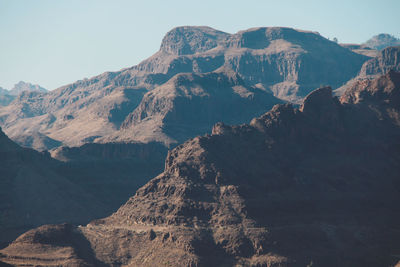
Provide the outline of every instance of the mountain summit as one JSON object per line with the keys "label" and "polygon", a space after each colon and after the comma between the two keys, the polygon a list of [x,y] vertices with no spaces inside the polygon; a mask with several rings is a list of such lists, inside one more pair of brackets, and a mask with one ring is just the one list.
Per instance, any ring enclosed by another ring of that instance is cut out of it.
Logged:
{"label": "mountain summit", "polygon": [[383,33],[376,35],[364,43],[366,46],[374,49],[381,50],[387,47],[394,46],[399,46],[400,44],[400,39],[399,39],[392,35],[384,33]]}
{"label": "mountain summit", "polygon": [[9,92],[9,94],[14,95],[19,95],[21,92],[28,91],[30,92],[35,91],[43,93],[46,93],[47,91],[46,89],[36,84],[36,85],[22,81],[21,81],[14,85],[14,86]]}

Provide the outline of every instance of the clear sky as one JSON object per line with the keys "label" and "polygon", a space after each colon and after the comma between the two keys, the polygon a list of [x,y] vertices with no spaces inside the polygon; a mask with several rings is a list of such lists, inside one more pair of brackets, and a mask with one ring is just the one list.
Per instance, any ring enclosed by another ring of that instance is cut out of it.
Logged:
{"label": "clear sky", "polygon": [[189,25],[205,25],[231,33],[257,26],[285,26],[320,32],[323,36],[331,38],[337,37],[339,42],[352,43],[361,43],[379,33],[390,33],[400,38],[400,0],[336,0],[332,1],[316,0],[201,0],[195,1],[183,0],[17,0],[0,0],[0,87],[11,89],[14,84],[21,80],[39,84],[48,89],[53,89],[86,77],[91,77],[106,71],[114,71],[137,64],[157,51],[165,33],[176,26]]}

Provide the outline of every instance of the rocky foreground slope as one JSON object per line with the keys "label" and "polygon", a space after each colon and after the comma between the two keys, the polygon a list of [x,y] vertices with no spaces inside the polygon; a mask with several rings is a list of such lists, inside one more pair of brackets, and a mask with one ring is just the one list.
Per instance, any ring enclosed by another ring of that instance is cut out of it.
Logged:
{"label": "rocky foreground slope", "polygon": [[400,234],[397,223],[400,218],[400,164],[400,73],[390,72],[384,76],[371,81],[361,81],[351,88],[339,99],[332,97],[331,87],[323,87],[308,94],[299,110],[288,104],[274,106],[272,110],[244,125],[228,126],[221,123],[215,125],[212,134],[190,140],[170,151],[166,159],[164,172],[146,184],[124,205],[110,217],[92,222],[83,228],[69,225],[48,225],[27,232],[6,248],[0,251],[3,262],[16,265],[107,266],[331,266],[393,266],[400,260]]}
{"label": "rocky foreground slope", "polygon": [[[159,51],[136,66],[115,72],[109,72],[59,88],[46,94],[32,93],[22,95],[8,107],[0,108],[0,124],[7,135],[21,144],[39,149],[50,149],[61,145],[75,146],[93,142],[104,142],[117,139],[123,141],[160,141],[168,145],[205,133],[204,129],[210,129],[216,121],[230,122],[236,119],[237,113],[232,113],[232,109],[223,110],[217,106],[233,106],[240,102],[244,110],[250,109],[255,101],[257,106],[264,100],[262,107],[248,117],[242,116],[240,123],[248,122],[251,118],[263,113],[280,101],[265,95],[271,94],[280,99],[297,102],[309,93],[312,88],[316,88],[322,84],[329,84],[336,88],[355,76],[363,63],[368,57],[354,53],[348,49],[328,40],[317,33],[280,27],[254,28],[232,34],[225,33],[208,27],[178,27],[167,33],[163,40]],[[192,128],[191,132],[180,132],[176,137],[173,132],[160,126],[170,124],[170,120],[176,110],[192,105],[197,107],[197,115],[190,109],[184,113],[192,120],[205,110],[211,109],[216,112],[202,117],[200,126],[188,124],[186,118],[177,122],[182,129]],[[197,80],[203,75],[208,84],[197,83],[195,88],[183,86],[181,80]],[[153,105],[155,101],[162,107],[160,111]],[[213,93],[216,88],[225,90],[221,93]]]}

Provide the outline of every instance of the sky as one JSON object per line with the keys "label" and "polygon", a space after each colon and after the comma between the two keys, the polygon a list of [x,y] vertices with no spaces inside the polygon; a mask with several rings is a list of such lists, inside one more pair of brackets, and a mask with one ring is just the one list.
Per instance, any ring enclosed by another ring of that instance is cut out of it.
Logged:
{"label": "sky", "polygon": [[204,0],[198,1],[180,0],[24,0],[0,0],[0,87],[10,89],[20,80],[37,84],[51,90],[84,78],[89,78],[107,71],[115,71],[135,65],[158,51],[162,39],[166,32],[177,26],[190,25],[203,25],[227,32],[232,33],[253,27],[266,26],[283,26],[315,31],[330,39],[336,37],[342,43],[362,43],[374,35],[381,33],[388,33],[400,38],[400,0],[337,0],[333,1],[315,0]]}

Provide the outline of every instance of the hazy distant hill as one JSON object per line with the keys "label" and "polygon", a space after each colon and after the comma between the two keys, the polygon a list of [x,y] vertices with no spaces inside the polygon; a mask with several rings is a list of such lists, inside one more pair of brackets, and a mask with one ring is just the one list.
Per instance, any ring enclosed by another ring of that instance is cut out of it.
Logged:
{"label": "hazy distant hill", "polygon": [[399,39],[392,35],[384,33],[383,33],[374,36],[363,44],[366,45],[366,46],[374,49],[381,50],[387,47],[394,46],[399,46],[400,44],[400,39]]}
{"label": "hazy distant hill", "polygon": [[[0,123],[7,134],[15,140],[29,140],[20,144],[45,149],[40,145],[48,143],[55,144],[42,139],[47,137],[70,147],[90,142],[106,142],[110,140],[127,141],[159,141],[169,145],[203,133],[219,120],[229,123],[243,123],[267,110],[274,104],[280,101],[272,96],[297,103],[313,89],[325,84],[329,84],[336,88],[355,76],[363,63],[368,57],[357,54],[313,32],[278,27],[266,28],[253,28],[233,34],[229,34],[207,27],[192,27],[186,26],[173,29],[165,35],[159,51],[136,66],[115,72],[109,72],[62,87],[46,94],[34,92],[21,94],[10,106],[0,109]],[[196,87],[184,86],[179,80],[198,80]],[[244,114],[234,109],[233,105],[239,101]],[[168,131],[172,127],[185,129],[179,133]],[[214,110],[215,112],[199,117],[204,110]],[[39,137],[39,142],[31,141],[31,136]],[[214,82],[208,77],[219,77]],[[231,82],[232,72],[237,76]],[[253,107],[254,102],[258,108]]]}
{"label": "hazy distant hill", "polygon": [[46,89],[36,84],[36,85],[31,84],[26,82],[21,81],[14,85],[14,86],[9,92],[9,94],[14,95],[19,95],[21,92],[26,91],[35,91],[45,93],[48,91]]}
{"label": "hazy distant hill", "polygon": [[33,85],[33,84],[20,81],[19,83],[15,84],[13,88],[10,90],[5,89],[0,87],[0,106],[6,106],[10,104],[16,97],[18,95],[22,92],[25,91],[30,91],[47,92],[47,90],[43,88],[38,85]]}

